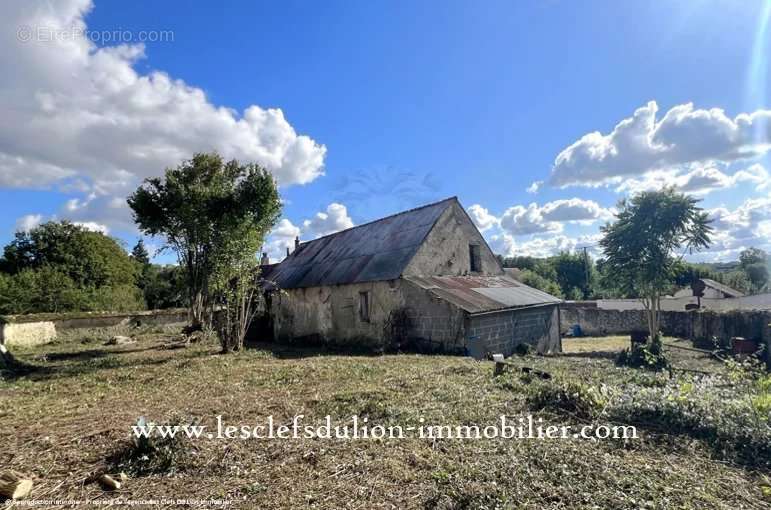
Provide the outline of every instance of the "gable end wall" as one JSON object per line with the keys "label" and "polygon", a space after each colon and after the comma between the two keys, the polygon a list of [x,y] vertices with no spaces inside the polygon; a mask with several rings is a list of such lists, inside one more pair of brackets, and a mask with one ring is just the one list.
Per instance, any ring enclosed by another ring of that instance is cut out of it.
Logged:
{"label": "gable end wall", "polygon": [[[403,276],[452,276],[475,275],[498,275],[503,274],[503,270],[481,234],[457,201],[444,211],[404,271]],[[481,272],[470,273],[469,244],[476,244],[480,245]]]}

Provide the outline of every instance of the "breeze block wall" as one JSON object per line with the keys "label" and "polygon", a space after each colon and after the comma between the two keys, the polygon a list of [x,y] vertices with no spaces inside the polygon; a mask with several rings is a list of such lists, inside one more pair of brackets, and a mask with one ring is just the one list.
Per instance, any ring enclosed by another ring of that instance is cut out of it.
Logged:
{"label": "breeze block wall", "polygon": [[467,348],[470,355],[476,358],[483,358],[490,354],[502,354],[506,356],[512,355],[519,344],[527,344],[533,346],[539,353],[556,352],[560,350],[560,344],[558,322],[559,309],[556,305],[489,313],[470,317],[469,322],[467,340]]}

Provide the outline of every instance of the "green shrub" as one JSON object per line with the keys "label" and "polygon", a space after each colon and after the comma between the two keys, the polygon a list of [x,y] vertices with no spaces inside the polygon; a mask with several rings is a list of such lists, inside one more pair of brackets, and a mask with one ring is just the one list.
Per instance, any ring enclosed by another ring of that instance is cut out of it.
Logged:
{"label": "green shrub", "polygon": [[701,440],[712,448],[718,458],[738,461],[748,465],[771,466],[771,428],[768,424],[768,417],[761,417],[756,406],[765,406],[768,401],[763,397],[758,397],[757,404],[737,393],[736,387],[725,384],[725,379],[718,377],[703,377],[705,378],[672,380],[664,387],[642,387],[630,385],[624,389],[607,409],[607,419],[648,429],[652,431],[678,435],[685,435]]}
{"label": "green shrub", "polygon": [[[142,476],[161,473],[170,473],[178,470],[188,451],[185,434],[181,430],[172,437],[168,436],[164,437],[152,433],[147,437],[133,437],[130,445],[115,454],[110,462],[115,471],[123,471],[134,476]],[[141,416],[137,421],[137,427],[145,427],[152,425]],[[157,426],[182,426],[179,421],[174,421]]]}
{"label": "green shrub", "polygon": [[514,354],[520,355],[521,356],[525,356],[532,353],[533,349],[533,345],[526,343],[520,343],[515,346],[514,350]]}
{"label": "green shrub", "polygon": [[563,297],[561,288],[557,282],[546,278],[543,276],[531,270],[526,269],[521,271],[519,278],[522,283],[557,297]]}
{"label": "green shrub", "polygon": [[140,310],[145,308],[144,299],[137,285],[139,266],[128,255],[117,241],[101,233],[89,231],[77,225],[65,221],[45,223],[27,232],[17,233],[14,240],[5,247],[0,262],[0,314],[58,313],[76,311],[93,311],[97,310],[116,311]]}
{"label": "green shrub", "polygon": [[643,368],[656,371],[662,370],[669,367],[669,363],[661,348],[660,342],[653,342],[652,343],[638,344],[631,348],[625,349],[619,352],[616,358],[616,364],[619,366],[626,366],[634,368]]}
{"label": "green shrub", "polygon": [[558,381],[553,379],[530,385],[527,400],[529,407],[535,410],[547,409],[556,411],[565,412],[583,419],[589,419],[598,416],[609,403],[607,387],[603,386],[599,388],[594,387],[581,382],[569,380],[565,381]]}
{"label": "green shrub", "polygon": [[89,286],[79,286],[63,271],[50,265],[35,269],[25,269],[14,275],[5,275],[0,273],[0,313],[10,315],[36,313],[57,313],[83,311],[131,311],[145,309],[143,295],[137,286],[129,284],[120,284],[97,287]]}

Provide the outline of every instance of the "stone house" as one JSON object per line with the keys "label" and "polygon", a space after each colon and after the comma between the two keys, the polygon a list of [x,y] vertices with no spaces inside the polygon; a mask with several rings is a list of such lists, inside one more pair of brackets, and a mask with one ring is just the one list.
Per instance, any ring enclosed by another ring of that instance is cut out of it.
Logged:
{"label": "stone house", "polygon": [[506,275],[499,262],[457,199],[452,198],[403,212],[303,243],[296,242],[295,250],[281,263],[265,267],[263,275],[269,286],[268,303],[270,329],[277,341],[308,340],[371,347],[405,347],[429,351],[471,355],[480,359],[490,353],[511,354],[519,344],[530,344],[542,353],[560,351],[559,316],[559,299],[523,284]]}

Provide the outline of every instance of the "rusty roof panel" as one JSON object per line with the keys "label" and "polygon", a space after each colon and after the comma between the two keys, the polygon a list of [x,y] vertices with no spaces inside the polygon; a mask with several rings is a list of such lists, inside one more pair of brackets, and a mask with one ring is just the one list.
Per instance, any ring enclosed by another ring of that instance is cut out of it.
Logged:
{"label": "rusty roof panel", "polygon": [[512,308],[551,304],[559,304],[561,300],[544,292],[525,285],[506,276],[438,276],[436,277],[406,277],[407,280],[427,290],[437,297],[447,301],[471,313],[477,313]]}
{"label": "rusty roof panel", "polygon": [[400,276],[439,217],[455,198],[451,198],[345,230],[301,244],[294,252],[270,272],[270,279],[280,288],[298,288],[396,279]]}

